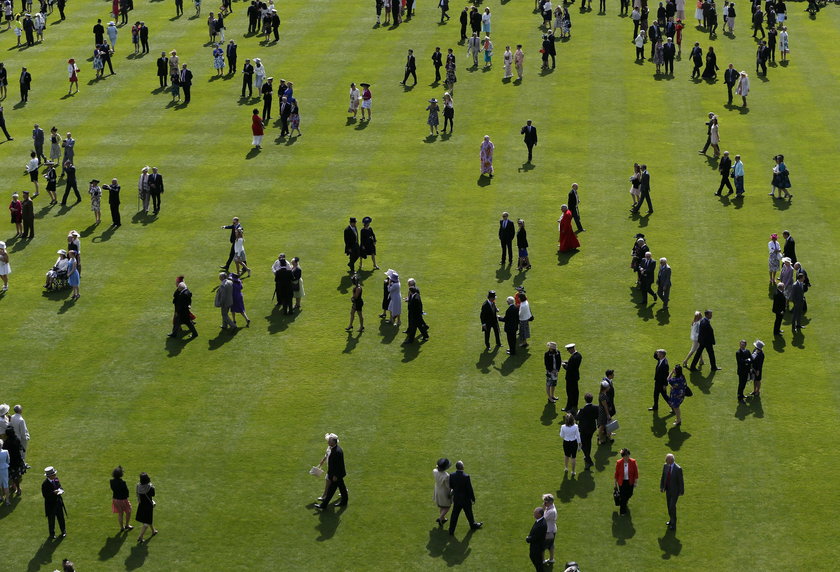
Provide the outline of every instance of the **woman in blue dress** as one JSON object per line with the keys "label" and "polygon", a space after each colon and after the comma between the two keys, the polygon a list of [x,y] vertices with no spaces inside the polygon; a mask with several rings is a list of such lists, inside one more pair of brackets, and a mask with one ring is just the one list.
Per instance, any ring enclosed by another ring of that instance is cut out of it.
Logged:
{"label": "woman in blue dress", "polygon": [[218,76],[222,76],[225,65],[224,58],[224,50],[221,49],[218,43],[214,45],[213,55],[214,61],[214,67],[216,70]]}
{"label": "woman in blue dress", "polygon": [[72,288],[73,293],[70,300],[78,299],[80,296],[79,292],[80,276],[78,269],[78,261],[76,251],[70,250],[68,253],[68,262],[67,269],[68,283]]}
{"label": "woman in blue dress", "polygon": [[667,381],[670,387],[670,393],[668,402],[676,416],[674,426],[681,426],[681,414],[680,407],[686,395],[686,381],[682,371],[682,365],[676,365]]}

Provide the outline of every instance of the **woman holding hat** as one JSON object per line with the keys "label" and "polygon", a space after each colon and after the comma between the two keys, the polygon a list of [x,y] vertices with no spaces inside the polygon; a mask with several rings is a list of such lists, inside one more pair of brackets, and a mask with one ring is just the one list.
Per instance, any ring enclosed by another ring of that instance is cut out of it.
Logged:
{"label": "woman holding hat", "polygon": [[429,104],[426,109],[429,113],[428,117],[427,122],[430,128],[430,135],[435,134],[433,135],[438,135],[439,116],[439,112],[440,108],[436,98],[429,99]]}
{"label": "woman holding hat", "polygon": [[91,209],[94,213],[95,217],[95,224],[99,224],[101,215],[100,208],[100,204],[102,191],[99,185],[99,180],[94,179],[90,181],[89,193],[91,196]]}
{"label": "woman holding hat", "polygon": [[2,291],[4,292],[8,290],[8,276],[11,272],[11,268],[9,262],[9,255],[6,249],[6,243],[1,241],[0,242],[0,278],[3,282]]}
{"label": "woman holding hat", "polygon": [[23,228],[22,224],[23,220],[23,208],[22,203],[19,199],[18,193],[13,193],[9,208],[11,216],[11,221],[16,227],[15,239],[23,234]]}
{"label": "woman holding hat", "polygon": [[375,259],[376,253],[376,245],[377,239],[374,231],[370,225],[372,221],[372,217],[366,216],[362,219],[363,227],[360,232],[360,258],[363,260],[370,256],[372,260],[374,270],[379,269]]}
{"label": "woman holding hat", "polygon": [[433,476],[435,481],[433,498],[439,509],[439,517],[435,520],[441,529],[447,520],[445,517],[451,507],[452,503],[451,490],[449,482],[449,475],[446,471],[450,466],[450,461],[446,458],[440,458],[437,462],[436,466],[433,470]]}
{"label": "woman holding hat", "polygon": [[752,397],[759,397],[760,395],[763,366],[765,356],[763,352],[764,342],[760,340],[755,340],[754,345],[755,349],[751,356],[751,369],[750,376],[753,380],[753,392],[749,395]]}

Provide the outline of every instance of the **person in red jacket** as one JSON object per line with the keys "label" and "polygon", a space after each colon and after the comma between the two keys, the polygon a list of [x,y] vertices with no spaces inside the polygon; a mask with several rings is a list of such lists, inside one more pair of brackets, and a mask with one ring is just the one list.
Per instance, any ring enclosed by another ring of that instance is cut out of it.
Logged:
{"label": "person in red jacket", "polygon": [[261,149],[261,144],[264,134],[262,118],[259,114],[259,109],[253,109],[252,122],[253,144],[255,147],[255,149]]}
{"label": "person in red jacket", "polygon": [[620,497],[620,509],[619,513],[623,515],[627,513],[627,503],[632,496],[639,477],[637,464],[636,460],[630,457],[630,451],[626,448],[621,448],[621,458],[616,462],[615,477],[615,485],[619,489]]}

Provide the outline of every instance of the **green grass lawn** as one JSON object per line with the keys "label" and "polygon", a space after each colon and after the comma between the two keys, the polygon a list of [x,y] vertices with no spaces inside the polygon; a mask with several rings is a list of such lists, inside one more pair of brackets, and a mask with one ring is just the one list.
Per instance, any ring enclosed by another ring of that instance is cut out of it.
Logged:
{"label": "green grass lawn", "polygon": [[[272,76],[294,81],[303,136],[280,140],[276,105],[260,154],[251,151],[250,112],[262,102],[239,100],[240,77],[215,80],[206,24],[209,2],[196,20],[191,6],[176,20],[172,2],[137,2],[130,21],[144,19],[151,31],[151,55],[133,58],[128,27],[120,30],[113,75],[92,83],[92,26],[111,4],[81,0],[68,4],[66,22],[50,17],[45,44],[18,51],[11,31],[0,35],[11,86],[3,105],[14,141],[0,145],[1,195],[32,188],[22,173],[32,123],[74,133],[79,182],[117,177],[123,186],[123,227],[111,232],[106,203],[98,227],[86,201],[70,208],[48,207],[45,192],[36,201],[36,240],[8,241],[12,267],[9,291],[0,298],[5,373],[0,402],[22,403],[33,438],[23,496],[0,512],[3,569],[52,571],[67,556],[82,570],[445,570],[528,570],[526,535],[542,493],[558,497],[557,560],[577,559],[587,570],[832,569],[838,486],[825,452],[840,398],[830,373],[838,348],[834,213],[839,212],[833,169],[837,152],[840,13],[833,4],[809,20],[802,3],[789,4],[791,64],[770,66],[767,82],[754,75],[755,48],[741,1],[736,36],[714,39],[722,79],[715,85],[690,81],[689,45],[709,38],[689,25],[674,79],[653,76],[653,63],[634,64],[630,24],[612,0],[605,16],[571,7],[572,39],[558,44],[558,68],[543,76],[539,70],[540,21],[528,2],[491,2],[495,56],[491,71],[469,70],[453,3],[451,23],[440,27],[433,1],[420,2],[415,19],[395,29],[374,27],[374,1],[281,3],[281,42],[267,46],[247,37],[243,2],[227,20],[227,36],[239,43],[239,61],[260,56]],[[615,369],[620,434],[612,448],[599,448],[595,470],[564,481],[558,410],[544,405],[544,342],[576,342],[583,355],[581,394],[595,390],[605,368]],[[401,347],[402,335],[377,319],[383,274],[365,268],[367,332],[348,336],[349,284],[341,234],[349,216],[371,216],[379,239],[378,264],[418,280],[432,334],[422,346]],[[673,365],[684,358],[693,311],[712,307],[721,372],[693,374],[680,430],[648,413],[656,347],[666,348]],[[787,227],[813,283],[805,334],[772,340],[766,242]],[[525,284],[535,316],[531,349],[515,358],[483,352],[478,310],[490,287],[503,298]],[[436,529],[431,469],[439,456],[464,460],[477,493],[476,516],[486,527],[470,536],[463,520],[454,539]],[[224,224],[240,216],[253,275],[244,284],[251,326],[232,335],[221,331],[212,293],[229,246]],[[140,470],[149,472],[157,488],[156,537],[146,546],[116,535],[107,479],[119,463],[132,490]],[[628,264],[633,235],[644,232],[655,257],[667,256],[674,272],[670,312],[640,305]],[[342,513],[311,508],[324,483],[306,472],[322,456],[326,431],[339,433],[346,456],[351,505]],[[721,147],[745,160],[747,196],[741,205],[716,198],[717,165],[699,154],[708,110],[720,116]],[[435,46],[454,47],[458,62],[453,135],[427,139],[426,100],[442,96],[429,59]],[[80,300],[41,293],[42,280],[70,229],[81,231],[84,269]],[[287,321],[273,311],[271,264],[280,251],[301,258],[307,292],[301,313]],[[739,339],[767,341],[763,401],[737,408],[734,353]],[[533,267],[526,275],[498,267],[497,221],[502,210],[527,221]],[[69,537],[50,545],[38,485],[45,465],[57,466],[67,495]],[[190,106],[170,105],[170,94],[157,92],[155,57],[174,48],[195,73]],[[556,220],[571,182],[579,182],[584,226],[579,254],[556,257]],[[677,535],[665,535],[666,506],[658,490],[659,470],[667,452],[674,452],[687,478]],[[625,445],[639,462],[641,479],[628,520],[617,520],[612,503],[612,466]],[[170,342],[171,296],[177,274],[186,274],[200,338]],[[157,165],[167,182],[159,217],[137,216],[134,187],[143,165]],[[638,219],[627,215],[633,161],[649,164],[655,215]],[[752,77],[749,111],[727,107],[722,72],[730,60]],[[370,124],[345,120],[349,82],[371,82],[375,106]],[[785,154],[796,197],[789,203],[768,198],[772,156]],[[526,74],[521,85],[501,82],[504,45],[525,44]],[[479,181],[479,145],[485,133],[496,143],[495,178]],[[540,129],[533,168],[525,168],[526,151],[519,130],[528,118]],[[411,90],[399,86],[407,47],[417,53],[419,84]],[[28,106],[18,106],[17,76],[24,64],[34,75]],[[82,67],[80,93],[65,99],[69,57]]]}

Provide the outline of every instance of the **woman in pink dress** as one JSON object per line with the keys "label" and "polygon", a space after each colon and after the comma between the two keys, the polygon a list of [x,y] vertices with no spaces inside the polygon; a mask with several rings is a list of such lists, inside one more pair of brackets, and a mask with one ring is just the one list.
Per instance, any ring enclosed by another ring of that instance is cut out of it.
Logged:
{"label": "woman in pink dress", "polygon": [[480,151],[481,171],[481,175],[488,174],[491,179],[493,176],[493,161],[494,145],[490,140],[490,136],[485,134],[483,143],[481,145]]}
{"label": "woman in pink dress", "polygon": [[560,207],[563,213],[560,219],[558,219],[559,227],[559,239],[558,252],[565,252],[579,248],[580,244],[572,228],[572,213],[565,204]]}

